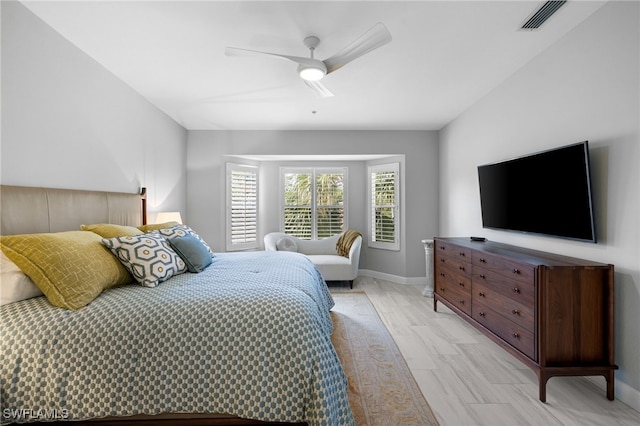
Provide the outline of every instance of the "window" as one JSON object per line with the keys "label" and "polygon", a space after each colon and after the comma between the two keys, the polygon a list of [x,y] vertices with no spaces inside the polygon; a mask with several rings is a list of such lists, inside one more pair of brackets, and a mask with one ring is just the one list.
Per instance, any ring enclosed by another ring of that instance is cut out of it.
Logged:
{"label": "window", "polygon": [[258,248],[257,233],[258,187],[258,171],[257,167],[252,166],[227,163],[227,233],[227,250],[238,250]]}
{"label": "window", "polygon": [[391,250],[399,250],[399,175],[399,163],[369,166],[369,197],[370,202],[369,221],[369,246]]}
{"label": "window", "polygon": [[291,169],[283,167],[282,172],[283,204],[281,229],[286,233],[304,239],[322,239],[339,233],[346,229],[346,186],[347,168],[332,169],[318,168]]}

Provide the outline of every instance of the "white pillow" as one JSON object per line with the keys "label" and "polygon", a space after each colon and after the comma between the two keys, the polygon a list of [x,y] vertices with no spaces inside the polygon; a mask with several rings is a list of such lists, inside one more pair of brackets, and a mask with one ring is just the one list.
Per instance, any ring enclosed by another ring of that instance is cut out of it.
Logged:
{"label": "white pillow", "polygon": [[0,270],[0,305],[3,305],[39,296],[43,294],[40,289],[36,286],[30,278],[22,272],[23,271],[0,250],[1,257]]}
{"label": "white pillow", "polygon": [[297,252],[297,245],[294,239],[288,236],[284,236],[280,238],[279,238],[277,242],[276,243],[276,247],[278,251],[284,251]]}

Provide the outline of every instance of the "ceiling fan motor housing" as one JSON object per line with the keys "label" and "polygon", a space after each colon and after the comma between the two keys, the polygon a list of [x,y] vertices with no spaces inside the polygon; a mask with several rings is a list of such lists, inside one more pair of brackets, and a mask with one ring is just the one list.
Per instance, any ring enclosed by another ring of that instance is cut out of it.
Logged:
{"label": "ceiling fan motor housing", "polygon": [[314,59],[314,50],[320,42],[319,38],[315,36],[308,36],[303,41],[304,45],[310,50],[310,61],[307,63],[300,63],[297,70],[301,78],[307,81],[317,81],[323,78],[327,74],[327,69],[325,65],[322,61]]}

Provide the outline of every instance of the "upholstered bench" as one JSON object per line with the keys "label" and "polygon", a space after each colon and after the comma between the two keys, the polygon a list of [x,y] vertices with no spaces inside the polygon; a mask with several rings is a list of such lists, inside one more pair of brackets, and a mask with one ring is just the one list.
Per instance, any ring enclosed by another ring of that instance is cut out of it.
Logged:
{"label": "upholstered bench", "polygon": [[343,234],[338,234],[331,237],[319,240],[306,240],[294,237],[281,232],[273,232],[265,235],[264,239],[265,251],[294,251],[304,254],[318,269],[325,281],[348,281],[352,289],[353,287],[353,281],[358,275],[359,260],[362,241],[361,235],[354,239],[349,250],[348,257],[342,256],[338,254],[338,241]]}

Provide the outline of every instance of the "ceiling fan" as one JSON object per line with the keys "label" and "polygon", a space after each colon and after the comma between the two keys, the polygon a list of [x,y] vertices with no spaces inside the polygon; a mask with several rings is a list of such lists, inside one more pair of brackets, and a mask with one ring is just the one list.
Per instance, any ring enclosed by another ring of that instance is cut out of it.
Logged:
{"label": "ceiling fan", "polygon": [[361,56],[390,42],[392,38],[384,24],[378,23],[357,39],[334,55],[324,60],[314,59],[314,51],[320,42],[319,38],[315,36],[308,36],[303,41],[304,45],[310,50],[310,58],[294,56],[229,47],[225,49],[226,56],[265,55],[288,60],[298,64],[298,73],[305,83],[321,97],[328,97],[335,96],[320,81],[324,76],[337,70]]}

